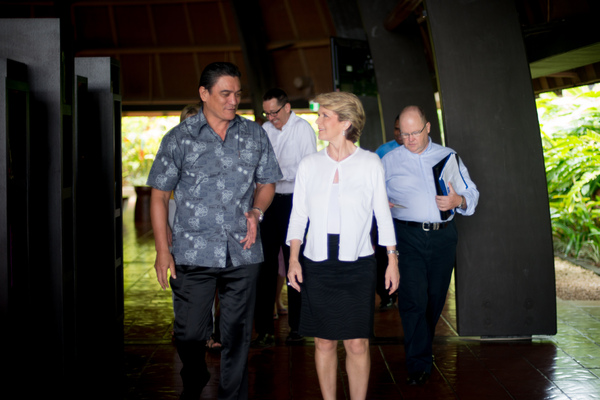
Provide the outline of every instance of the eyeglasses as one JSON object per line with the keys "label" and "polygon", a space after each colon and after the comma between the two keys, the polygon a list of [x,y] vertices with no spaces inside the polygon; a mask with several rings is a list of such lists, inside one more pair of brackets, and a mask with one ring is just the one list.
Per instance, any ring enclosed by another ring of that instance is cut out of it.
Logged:
{"label": "eyeglasses", "polygon": [[427,122],[420,131],[418,131],[410,133],[401,133],[401,135],[400,135],[404,141],[405,140],[409,138],[411,136],[415,138],[419,137],[419,136],[425,128],[427,124]]}
{"label": "eyeglasses", "polygon": [[277,115],[285,105],[284,103],[284,105],[280,107],[277,111],[271,112],[267,112],[263,111],[263,116],[268,118],[269,117],[273,117]]}

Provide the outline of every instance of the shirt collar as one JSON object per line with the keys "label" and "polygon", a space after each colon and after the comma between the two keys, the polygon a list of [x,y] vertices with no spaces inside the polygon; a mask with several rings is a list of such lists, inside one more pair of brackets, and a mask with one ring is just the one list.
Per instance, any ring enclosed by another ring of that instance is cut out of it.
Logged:
{"label": "shirt collar", "polygon": [[428,139],[428,144],[426,148],[422,153],[418,154],[414,153],[409,150],[404,146],[398,146],[403,148],[403,151],[405,151],[410,155],[417,157],[426,155],[428,153],[432,150],[432,141],[430,136]]}
{"label": "shirt collar", "polygon": [[[195,116],[187,118],[184,122],[189,129],[190,135],[195,138],[198,137],[200,132],[204,126],[209,125],[203,112],[203,108],[201,108],[200,112]],[[241,117],[236,114],[233,120],[232,119],[229,123],[228,129],[237,124],[241,123]]]}
{"label": "shirt collar", "polygon": [[291,127],[294,123],[295,122],[294,119],[297,118],[297,117],[294,111],[291,111],[290,115],[288,119],[288,120],[284,126],[282,126],[281,132],[285,131],[286,130]]}

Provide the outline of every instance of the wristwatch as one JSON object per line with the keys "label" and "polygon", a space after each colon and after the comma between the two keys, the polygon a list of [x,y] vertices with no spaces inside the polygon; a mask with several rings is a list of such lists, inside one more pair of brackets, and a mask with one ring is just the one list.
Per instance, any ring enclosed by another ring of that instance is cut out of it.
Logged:
{"label": "wristwatch", "polygon": [[387,254],[396,254],[394,255],[399,256],[399,251],[397,250],[387,250]]}
{"label": "wristwatch", "polygon": [[257,210],[259,211],[259,215],[258,219],[259,223],[263,221],[264,217],[264,213],[263,212],[260,208],[256,207],[252,207],[251,210]]}

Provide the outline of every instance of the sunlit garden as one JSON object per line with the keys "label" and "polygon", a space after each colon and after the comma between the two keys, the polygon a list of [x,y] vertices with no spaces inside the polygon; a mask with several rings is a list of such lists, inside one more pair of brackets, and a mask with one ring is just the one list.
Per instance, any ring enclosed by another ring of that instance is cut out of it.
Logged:
{"label": "sunlit garden", "polygon": [[600,85],[563,90],[561,97],[554,93],[544,93],[536,100],[543,145],[555,252],[562,255],[590,261],[600,266]]}

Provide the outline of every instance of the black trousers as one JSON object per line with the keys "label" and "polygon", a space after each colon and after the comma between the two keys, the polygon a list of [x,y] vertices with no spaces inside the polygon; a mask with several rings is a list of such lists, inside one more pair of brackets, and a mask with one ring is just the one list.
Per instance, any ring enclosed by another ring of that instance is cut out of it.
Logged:
{"label": "black trousers", "polygon": [[399,253],[400,286],[398,292],[398,306],[404,333],[404,343],[406,355],[406,365],[409,373],[426,371],[430,373],[433,365],[432,350],[432,344],[435,332],[435,328],[445,304],[447,292],[455,262],[457,239],[457,231],[453,220],[445,229],[434,231],[425,231],[421,228],[407,226],[394,220]]}
{"label": "black trousers", "polygon": [[[257,296],[255,310],[255,329],[258,334],[274,334],[274,326],[273,315],[279,266],[279,253],[281,248],[283,253],[286,275],[289,269],[290,248],[285,243],[292,206],[293,196],[287,195],[275,194],[272,202],[265,214],[260,226],[260,233],[263,246],[264,260],[260,267],[259,277],[257,283]],[[288,322],[291,331],[298,331],[299,326],[301,294],[291,288],[288,292]]]}
{"label": "black trousers", "polygon": [[256,283],[260,264],[252,264],[234,267],[228,257],[226,268],[211,268],[176,265],[177,279],[170,278],[170,282],[174,295],[175,322],[174,327],[178,352],[183,364],[181,375],[185,392],[199,392],[203,388],[198,386],[207,372],[205,357],[205,343],[212,333],[212,307],[216,290],[218,290],[220,309],[220,329],[222,346],[219,391],[219,399],[248,399],[248,372],[247,367],[248,353],[251,339]]}

